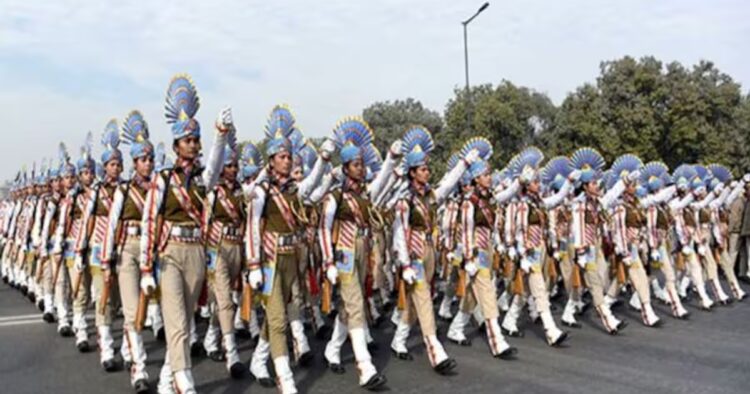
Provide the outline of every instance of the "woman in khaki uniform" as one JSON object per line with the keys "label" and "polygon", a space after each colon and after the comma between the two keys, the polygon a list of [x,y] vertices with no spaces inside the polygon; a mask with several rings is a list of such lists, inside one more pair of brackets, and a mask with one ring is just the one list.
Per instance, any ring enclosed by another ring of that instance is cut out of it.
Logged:
{"label": "woman in khaki uniform", "polygon": [[455,360],[449,358],[437,337],[430,286],[435,273],[436,255],[436,243],[433,239],[437,225],[436,209],[454,188],[467,166],[478,159],[480,153],[473,150],[450,171],[445,176],[436,190],[432,190],[429,184],[430,172],[428,164],[428,156],[434,146],[431,134],[420,125],[408,130],[402,140],[406,167],[408,171],[407,180],[409,184],[408,193],[397,201],[395,208],[395,218],[393,226],[393,246],[400,270],[399,286],[399,294],[401,313],[391,345],[392,351],[397,358],[404,360],[412,360],[406,345],[411,327],[418,320],[420,325],[430,364],[437,373],[444,374],[454,369],[456,365]]}
{"label": "woman in khaki uniform", "polygon": [[123,357],[131,375],[131,384],[137,393],[145,393],[149,391],[148,374],[146,370],[146,353],[141,332],[136,330],[135,323],[139,300],[141,274],[139,265],[141,225],[146,195],[151,179],[154,166],[154,149],[148,138],[148,126],[139,111],[132,111],[125,119],[122,129],[122,137],[125,143],[130,145],[130,154],[133,160],[134,173],[130,181],[121,183],[115,190],[101,252],[102,265],[108,268],[110,275],[116,272],[124,319],[123,324],[123,346],[125,350]]}
{"label": "woman in khaki uniform", "polygon": [[331,339],[326,347],[325,356],[331,370],[339,375],[344,372],[340,359],[340,350],[348,335],[351,339],[359,376],[359,383],[361,387],[372,390],[382,386],[387,379],[376,371],[368,351],[365,332],[367,323],[366,315],[365,282],[372,251],[370,219],[372,211],[372,204],[365,182],[366,168],[375,157],[371,142],[373,138],[371,128],[359,118],[348,118],[338,123],[334,130],[334,137],[340,152],[343,173],[345,178],[340,188],[329,193],[323,200],[322,218],[319,236],[326,278],[331,285],[338,285],[341,296],[341,303],[337,307],[338,311]]}
{"label": "woman in khaki uniform", "polygon": [[168,123],[172,124],[173,148],[177,158],[173,168],[165,169],[154,175],[146,197],[145,209],[141,226],[141,239],[140,262],[141,273],[140,286],[143,293],[149,297],[155,290],[154,265],[158,253],[161,305],[165,322],[167,349],[166,363],[173,373],[174,385],[180,393],[195,393],[191,367],[189,334],[191,321],[205,277],[206,259],[204,240],[207,235],[202,225],[206,193],[216,185],[220,173],[227,136],[234,129],[230,108],[222,109],[216,122],[217,134],[205,168],[201,167],[199,160],[201,148],[199,123],[194,117],[199,107],[199,101],[195,87],[187,75],[178,75],[171,80],[167,93],[166,114]]}
{"label": "woman in khaki uniform", "polygon": [[266,177],[258,182],[250,192],[246,236],[246,251],[249,271],[245,278],[252,288],[260,291],[265,304],[266,316],[258,343],[254,352],[250,368],[252,375],[263,384],[268,384],[270,378],[264,362],[270,356],[273,360],[279,390],[284,394],[297,392],[289,362],[286,335],[288,322],[285,310],[292,297],[292,288],[298,277],[298,244],[305,225],[302,201],[320,180],[325,163],[329,160],[335,148],[331,141],[324,142],[321,148],[321,160],[317,161],[309,177],[299,184],[291,178],[292,162],[292,147],[288,138],[294,128],[294,118],[288,108],[278,105],[272,111],[266,130],[269,140],[266,145],[266,151],[269,161]]}

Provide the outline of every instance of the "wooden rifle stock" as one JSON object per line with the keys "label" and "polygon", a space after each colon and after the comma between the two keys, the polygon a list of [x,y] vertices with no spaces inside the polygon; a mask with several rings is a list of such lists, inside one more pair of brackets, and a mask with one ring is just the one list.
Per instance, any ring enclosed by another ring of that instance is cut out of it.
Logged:
{"label": "wooden rifle stock", "polygon": [[141,291],[139,295],[139,298],[136,313],[134,325],[136,332],[140,332],[143,328],[146,318],[149,297],[148,297]]}
{"label": "wooden rifle stock", "polygon": [[243,322],[249,322],[251,317],[253,297],[253,291],[252,286],[248,283],[244,283],[241,304],[240,317]]}

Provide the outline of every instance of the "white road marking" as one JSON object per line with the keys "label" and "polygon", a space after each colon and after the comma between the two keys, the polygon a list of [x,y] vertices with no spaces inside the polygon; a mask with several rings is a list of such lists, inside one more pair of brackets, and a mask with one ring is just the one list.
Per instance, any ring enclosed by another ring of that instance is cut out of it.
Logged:
{"label": "white road marking", "polygon": [[0,328],[3,327],[22,325],[34,324],[45,323],[41,318],[37,316],[34,320],[20,320],[16,321],[0,322]]}
{"label": "white road marking", "polygon": [[4,322],[17,320],[21,320],[33,318],[37,318],[41,319],[41,313],[36,313],[38,314],[21,315],[11,316],[0,317],[0,322]]}

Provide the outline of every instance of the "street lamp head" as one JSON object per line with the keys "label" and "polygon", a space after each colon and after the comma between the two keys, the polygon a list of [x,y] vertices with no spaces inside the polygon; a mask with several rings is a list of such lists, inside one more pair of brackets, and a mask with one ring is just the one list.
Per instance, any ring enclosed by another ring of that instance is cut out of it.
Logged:
{"label": "street lamp head", "polygon": [[490,3],[488,2],[486,2],[478,9],[477,14],[478,14],[482,12],[489,7]]}

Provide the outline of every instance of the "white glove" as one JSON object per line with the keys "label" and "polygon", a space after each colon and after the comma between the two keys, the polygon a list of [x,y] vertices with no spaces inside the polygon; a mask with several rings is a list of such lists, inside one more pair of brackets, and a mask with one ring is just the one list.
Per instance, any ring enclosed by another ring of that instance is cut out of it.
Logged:
{"label": "white glove", "polygon": [[477,274],[478,270],[477,264],[473,262],[475,261],[470,261],[464,265],[464,269],[469,276],[469,277],[473,277]]}
{"label": "white glove", "polygon": [[321,145],[320,150],[321,157],[325,160],[330,160],[333,154],[336,150],[336,146],[334,142],[330,139],[326,139]]}
{"label": "white glove", "polygon": [[331,285],[335,285],[337,282],[338,271],[335,264],[329,264],[326,270],[326,277],[331,284]]}
{"label": "white glove", "polygon": [[742,179],[744,183],[750,183],[750,173],[748,173],[744,175]]}
{"label": "white glove", "polygon": [[216,124],[217,129],[221,132],[226,132],[230,130],[234,127],[231,107],[226,107],[221,109],[217,117]]}
{"label": "white glove", "polygon": [[465,156],[464,160],[466,161],[467,165],[470,165],[480,159],[480,154],[478,150],[477,149],[473,149]]}
{"label": "white glove", "polygon": [[402,279],[408,283],[410,285],[414,283],[416,279],[416,273],[414,269],[409,266],[408,266],[402,269]]}
{"label": "white glove", "polygon": [[256,269],[251,269],[248,276],[248,280],[250,285],[254,290],[258,290],[260,287],[263,281],[263,277],[262,270],[259,268],[254,268]]}
{"label": "white glove", "polygon": [[338,180],[342,180],[343,179],[343,175],[342,168],[339,166],[338,166],[334,168],[331,173],[334,179]]}
{"label": "white glove", "polygon": [[738,181],[732,181],[730,184],[730,188],[734,189],[738,185]]}
{"label": "white glove", "polygon": [[156,288],[156,284],[152,274],[142,274],[140,281],[140,286],[141,290],[146,296],[150,296],[154,292]]}
{"label": "white glove", "polygon": [[86,265],[82,256],[77,256],[75,259],[75,267],[78,272],[82,272],[85,270],[86,266]]}
{"label": "white glove", "polygon": [[453,252],[448,252],[446,255],[446,259],[450,262],[454,260],[456,256]]}
{"label": "white glove", "polygon": [[693,253],[693,250],[688,246],[683,246],[682,249],[682,253],[685,255],[689,255]]}
{"label": "white glove", "polygon": [[581,175],[582,174],[580,170],[576,169],[577,170],[573,170],[568,176],[568,180],[573,183],[578,181],[580,179]]}
{"label": "white glove", "polygon": [[705,246],[701,245],[699,245],[697,250],[699,255],[701,256],[705,256],[706,254],[706,250]]}
{"label": "white glove", "polygon": [[526,254],[526,250],[525,247],[521,246],[517,247],[517,253],[519,257],[519,258],[523,258]]}
{"label": "white glove", "polygon": [[496,247],[496,249],[497,253],[501,255],[504,254],[505,250],[505,246],[502,244],[498,244]]}
{"label": "white glove", "polygon": [[651,254],[651,260],[654,261],[661,261],[661,255],[658,250],[652,250],[650,254]]}
{"label": "white glove", "polygon": [[627,175],[626,179],[630,182],[636,181],[640,176],[640,170],[637,170],[632,172]]}
{"label": "white glove", "polygon": [[400,157],[402,153],[403,145],[403,144],[402,140],[398,139],[392,143],[390,147],[390,152],[392,156],[396,157]]}
{"label": "white glove", "polygon": [[554,253],[553,251],[553,259],[556,259],[554,260],[559,261],[561,256],[560,252],[559,251],[555,251]]}
{"label": "white glove", "polygon": [[516,250],[514,247],[510,247],[508,250],[508,257],[513,260],[516,258],[517,252],[516,254]]}

